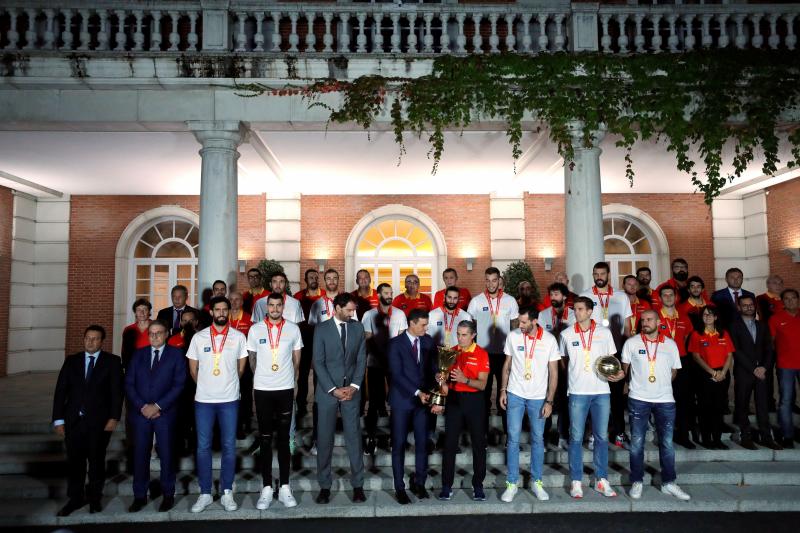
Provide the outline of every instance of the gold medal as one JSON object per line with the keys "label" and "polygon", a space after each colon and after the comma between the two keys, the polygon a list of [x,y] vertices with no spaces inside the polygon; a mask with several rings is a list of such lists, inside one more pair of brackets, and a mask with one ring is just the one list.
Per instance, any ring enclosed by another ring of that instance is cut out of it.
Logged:
{"label": "gold medal", "polygon": [[272,371],[277,372],[279,369],[279,365],[277,364],[272,364]]}
{"label": "gold medal", "polygon": [[525,380],[531,380],[532,376],[533,375],[529,372],[524,375]]}
{"label": "gold medal", "polygon": [[221,372],[219,368],[214,368],[213,372],[212,372],[214,376],[219,376]]}
{"label": "gold medal", "polygon": [[272,364],[271,368],[273,372],[277,372],[279,369],[278,359],[279,351],[279,345],[283,327],[286,321],[283,319],[276,325],[277,331],[277,338],[273,341],[272,329],[272,325],[266,318],[265,321],[267,327],[272,358]]}
{"label": "gold medal", "polygon": [[220,359],[223,353],[225,342],[226,342],[230,326],[226,325],[224,330],[219,334],[223,336],[221,344],[217,350],[215,339],[216,334],[213,325],[210,332],[210,337],[212,348],[214,369],[213,367],[212,375],[219,376],[221,373],[219,366]]}
{"label": "gold medal", "polygon": [[649,382],[651,383],[655,383],[656,381],[656,377],[654,375],[650,375],[648,379]]}

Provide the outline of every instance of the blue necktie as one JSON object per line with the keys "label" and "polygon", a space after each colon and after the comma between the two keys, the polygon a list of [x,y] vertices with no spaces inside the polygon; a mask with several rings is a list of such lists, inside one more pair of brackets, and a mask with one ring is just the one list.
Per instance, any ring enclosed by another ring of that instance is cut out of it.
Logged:
{"label": "blue necktie", "polygon": [[154,351],[154,355],[151,364],[151,369],[149,370],[153,371],[158,367],[160,360],[159,355],[159,351],[160,350],[156,349]]}
{"label": "blue necktie", "polygon": [[88,382],[89,381],[95,365],[95,356],[91,355],[89,357],[89,363],[86,372],[85,377],[85,381]]}

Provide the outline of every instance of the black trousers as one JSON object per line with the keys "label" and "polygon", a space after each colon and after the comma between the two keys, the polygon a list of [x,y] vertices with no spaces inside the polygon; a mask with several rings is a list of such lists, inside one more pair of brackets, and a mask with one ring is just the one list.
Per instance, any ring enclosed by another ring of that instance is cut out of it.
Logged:
{"label": "black trousers", "polygon": [[294,397],[294,389],[269,391],[255,390],[254,394],[260,435],[260,462],[263,486],[272,486],[272,461],[273,455],[272,448],[273,438],[277,435],[277,441],[280,485],[289,484],[290,459],[289,436]]}
{"label": "black trousers", "polygon": [[[72,501],[83,501],[85,496],[91,501],[100,501],[102,494],[106,471],[106,451],[112,432],[104,431],[102,427],[98,428],[90,427],[85,418],[81,417],[75,424],[71,424],[65,427],[65,443],[67,459],[68,491],[67,489],[68,498]],[[85,486],[88,466],[88,487],[85,494]]]}
{"label": "black trousers", "polygon": [[749,436],[750,426],[748,415],[750,400],[754,395],[757,421],[762,438],[771,439],[771,431],[768,412],[768,388],[767,381],[758,379],[750,372],[736,372],[734,378],[734,393],[735,403],[734,418],[741,431],[742,438]]}
{"label": "black trousers", "polygon": [[672,383],[674,397],[676,405],[676,416],[675,423],[674,438],[678,440],[685,440],[689,438],[689,433],[697,429],[696,420],[697,416],[694,372],[696,372],[694,360],[690,354],[681,358],[681,362],[682,368],[678,369],[676,377]]}
{"label": "black trousers", "polygon": [[625,409],[627,406],[627,396],[624,392],[626,380],[622,380],[617,382],[609,382],[610,392],[609,441],[613,442],[619,434],[625,434]]}
{"label": "black trousers", "polygon": [[443,458],[443,464],[442,483],[443,487],[452,487],[454,482],[456,458],[460,434],[465,424],[469,432],[472,449],[473,469],[472,487],[482,487],[486,472],[486,417],[484,413],[485,401],[482,392],[456,392],[451,389],[448,394],[445,409],[445,448]]}
{"label": "black trousers", "polygon": [[312,369],[313,355],[313,333],[303,335],[303,341],[304,345],[301,351],[301,355],[300,359],[296,400],[298,413],[301,416],[308,412],[309,377]]}
{"label": "black trousers", "polygon": [[379,414],[386,413],[386,387],[388,375],[384,368],[376,366],[372,367],[368,367],[366,371],[366,378],[368,402],[365,420],[365,428],[369,437],[374,438],[376,433]]}
{"label": "black trousers", "polygon": [[490,371],[485,389],[483,392],[485,396],[485,425],[487,433],[489,428],[489,418],[491,411],[491,403],[492,387],[493,377],[497,382],[497,392],[495,400],[495,405],[497,413],[502,418],[503,434],[507,434],[507,424],[506,411],[501,407],[499,399],[500,397],[499,390],[502,383],[502,369],[504,365],[506,356],[503,354],[489,353],[490,367]]}
{"label": "black trousers", "polygon": [[243,373],[240,378],[240,398],[237,429],[238,430],[248,434],[252,429],[253,399],[253,386],[254,376],[251,367],[247,364]]}
{"label": "black trousers", "polygon": [[697,378],[699,397],[699,410],[700,422],[699,429],[704,443],[719,442],[724,426],[724,414],[728,404],[728,391],[730,383],[730,374],[721,382],[712,381],[710,375],[698,366]]}

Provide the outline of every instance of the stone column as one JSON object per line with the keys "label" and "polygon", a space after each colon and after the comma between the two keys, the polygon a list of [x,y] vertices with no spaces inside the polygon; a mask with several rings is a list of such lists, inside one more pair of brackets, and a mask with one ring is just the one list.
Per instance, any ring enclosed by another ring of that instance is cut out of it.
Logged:
{"label": "stone column", "polygon": [[592,286],[591,274],[594,263],[604,260],[604,241],[602,211],[600,161],[601,150],[598,146],[605,135],[605,128],[592,132],[592,147],[587,147],[584,142],[581,123],[575,122],[570,127],[574,149],[574,162],[565,166],[566,269],[571,281],[571,289],[578,293]]}
{"label": "stone column", "polygon": [[189,123],[189,127],[203,147],[199,152],[202,158],[200,202],[198,297],[206,289],[210,288],[214,280],[219,279],[225,280],[229,285],[237,282],[238,240],[238,186],[237,163],[239,156],[237,147],[246,138],[246,130],[240,122],[232,121],[198,121]]}

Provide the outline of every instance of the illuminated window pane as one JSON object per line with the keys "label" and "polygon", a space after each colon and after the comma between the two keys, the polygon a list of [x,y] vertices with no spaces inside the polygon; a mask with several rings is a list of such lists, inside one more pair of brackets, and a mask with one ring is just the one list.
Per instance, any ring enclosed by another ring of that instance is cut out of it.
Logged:
{"label": "illuminated window pane", "polygon": [[651,253],[651,248],[648,240],[646,238],[639,241],[638,243],[634,244],[634,249],[637,254],[647,254]]}
{"label": "illuminated window pane", "polygon": [[364,239],[359,242],[357,248],[357,255],[362,256],[371,256],[375,254],[375,246]]}
{"label": "illuminated window pane", "polygon": [[189,222],[175,221],[175,238],[185,239],[189,234],[189,232],[193,230],[193,227]]}
{"label": "illuminated window pane", "polygon": [[378,224],[378,228],[382,234],[384,238],[390,238],[396,236],[395,225],[395,220],[387,220]]}
{"label": "illuminated window pane", "polygon": [[384,240],[384,238],[376,227],[372,227],[366,231],[362,239],[362,240],[370,242],[374,245],[378,244]]}
{"label": "illuminated window pane", "polygon": [[408,238],[409,241],[415,245],[418,245],[423,242],[429,240],[427,233],[418,227],[414,227]]}
{"label": "illuminated window pane", "polygon": [[136,290],[137,294],[149,295],[150,289],[150,279],[144,280],[137,280],[136,285]]}
{"label": "illuminated window pane", "polygon": [[387,283],[392,285],[393,281],[392,277],[393,271],[392,265],[382,265],[377,266],[377,282],[376,287],[381,283]]}
{"label": "illuminated window pane", "polygon": [[427,257],[434,256],[434,250],[432,241],[429,240],[424,243],[416,248],[417,256],[425,256]]}
{"label": "illuminated window pane", "polygon": [[145,279],[150,280],[150,265],[137,265],[136,270],[136,279]]}
{"label": "illuminated window pane", "polygon": [[192,276],[193,265],[177,265],[177,277],[181,279],[186,279],[190,280]]}
{"label": "illuminated window pane", "polygon": [[191,257],[191,253],[184,243],[180,241],[172,241],[164,244],[157,250],[156,257],[163,258],[187,258]]}
{"label": "illuminated window pane", "polygon": [[609,238],[604,241],[604,248],[605,254],[630,254],[631,252],[630,248],[626,242],[622,240],[614,238]]}
{"label": "illuminated window pane", "polygon": [[413,224],[411,222],[404,220],[396,220],[396,235],[400,237],[407,238],[413,228]]}
{"label": "illuminated window pane", "polygon": [[159,236],[155,229],[152,227],[147,231],[145,232],[141,239],[141,240],[153,246],[157,244],[162,240]]}
{"label": "illuminated window pane", "polygon": [[391,240],[383,244],[378,252],[378,257],[409,257],[414,255],[414,250],[405,242],[398,240]]}
{"label": "illuminated window pane", "polygon": [[612,219],[605,219],[603,222],[603,228],[604,236],[607,236],[612,234]]}

